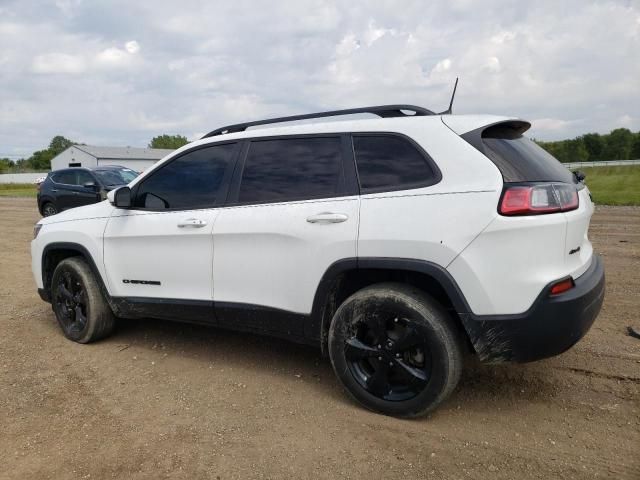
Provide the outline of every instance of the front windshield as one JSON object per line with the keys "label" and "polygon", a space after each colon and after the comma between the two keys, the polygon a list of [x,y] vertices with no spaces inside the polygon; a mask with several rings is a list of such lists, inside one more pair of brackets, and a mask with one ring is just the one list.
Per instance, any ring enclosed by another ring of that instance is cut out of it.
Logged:
{"label": "front windshield", "polygon": [[115,169],[111,170],[98,170],[94,171],[103,185],[108,186],[125,185],[129,183],[139,175],[138,173],[130,169]]}

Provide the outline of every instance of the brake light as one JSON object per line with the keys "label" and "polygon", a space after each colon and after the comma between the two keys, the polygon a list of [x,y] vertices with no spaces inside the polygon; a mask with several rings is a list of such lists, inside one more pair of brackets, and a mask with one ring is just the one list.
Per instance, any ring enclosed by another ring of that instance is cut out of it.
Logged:
{"label": "brake light", "polygon": [[550,295],[557,295],[567,291],[574,287],[574,282],[572,278],[568,278],[558,282],[553,285],[550,290]]}
{"label": "brake light", "polygon": [[556,183],[541,183],[530,185],[521,185],[505,186],[499,208],[499,214],[510,216],[521,215],[532,215],[552,213],[568,211],[577,209],[579,204],[577,189],[572,185]]}

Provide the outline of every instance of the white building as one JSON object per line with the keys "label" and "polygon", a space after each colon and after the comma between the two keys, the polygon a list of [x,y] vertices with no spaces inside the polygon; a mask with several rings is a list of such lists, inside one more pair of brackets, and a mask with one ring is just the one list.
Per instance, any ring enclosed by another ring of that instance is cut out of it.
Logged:
{"label": "white building", "polygon": [[173,151],[169,149],[135,148],[129,147],[105,147],[82,145],[73,145],[52,159],[51,164],[51,170],[57,170],[62,168],[75,167],[93,167],[107,165],[118,165],[142,172]]}

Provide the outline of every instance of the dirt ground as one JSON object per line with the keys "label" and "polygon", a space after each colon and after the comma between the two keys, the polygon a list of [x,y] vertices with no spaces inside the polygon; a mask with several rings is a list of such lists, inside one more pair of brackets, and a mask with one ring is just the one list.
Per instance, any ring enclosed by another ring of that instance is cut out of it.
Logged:
{"label": "dirt ground", "polygon": [[66,340],[60,332],[50,307],[38,298],[30,269],[29,241],[38,216],[33,199],[0,199],[0,479],[63,478],[191,479],[268,478],[429,478],[444,479],[521,478],[595,478],[640,479],[640,341],[626,335],[626,326],[640,321],[640,207],[599,207],[591,224],[591,240],[604,258],[607,277],[606,303],[589,335],[571,350],[556,358],[525,365],[482,366],[470,361],[459,387],[449,401],[428,418],[408,421],[379,416],[354,405],[341,391],[329,364],[316,350],[273,339],[207,328],[153,320],[125,322],[111,338],[85,347]]}

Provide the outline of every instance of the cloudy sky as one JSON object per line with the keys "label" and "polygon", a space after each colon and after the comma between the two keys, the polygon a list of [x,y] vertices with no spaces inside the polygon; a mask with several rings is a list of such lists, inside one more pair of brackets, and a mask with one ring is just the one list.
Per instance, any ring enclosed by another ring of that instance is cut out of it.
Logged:
{"label": "cloudy sky", "polygon": [[264,117],[373,104],[411,103],[438,110],[445,110],[455,77],[461,78],[455,105],[455,113],[493,113],[515,115],[533,121],[532,137],[558,140],[591,131],[606,132],[620,126],[640,131],[640,0],[543,0],[529,1],[415,0],[345,1],[315,0],[149,1],[113,0],[0,0],[0,156],[26,156],[43,147],[56,133],[88,144],[145,146],[155,134],[178,133],[193,139],[219,125]]}

